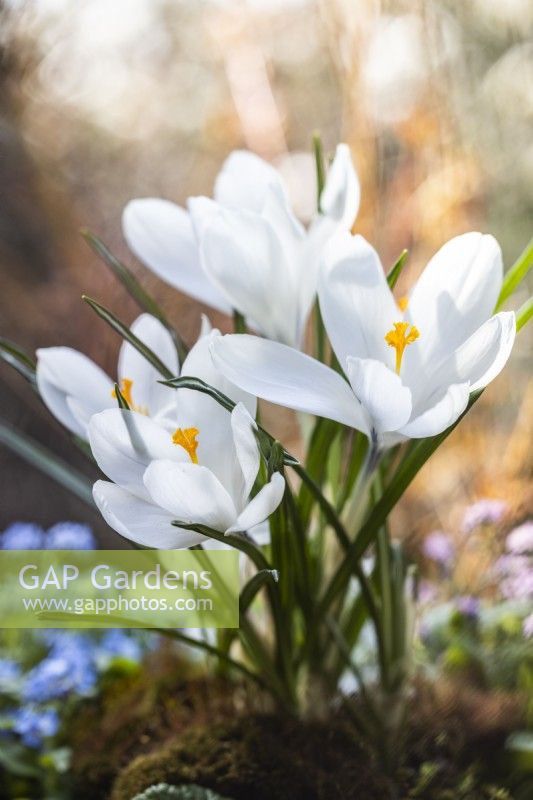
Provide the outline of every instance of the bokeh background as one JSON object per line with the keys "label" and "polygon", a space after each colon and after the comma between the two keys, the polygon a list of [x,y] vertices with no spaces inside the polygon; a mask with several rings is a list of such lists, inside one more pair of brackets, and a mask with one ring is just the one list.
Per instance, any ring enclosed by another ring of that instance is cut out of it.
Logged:
{"label": "bokeh background", "polygon": [[[81,226],[93,229],[130,265],[188,341],[195,341],[201,307],[160,282],[129,255],[121,235],[120,214],[127,200],[139,196],[161,196],[182,203],[188,195],[209,194],[222,161],[233,148],[247,147],[275,163],[287,177],[299,215],[309,219],[315,191],[310,144],[312,132],[318,129],[330,153],[339,140],[350,143],[362,184],[362,208],[355,227],[377,246],[385,264],[392,264],[404,246],[410,250],[409,268],[401,278],[406,288],[433,252],[449,237],[473,228],[493,233],[501,243],[507,268],[525,246],[533,230],[533,3],[525,0],[226,0],[0,0],[0,332],[33,352],[37,347],[64,344],[82,349],[112,374],[120,342],[80,299],[82,291],[102,301],[128,322],[138,311],[79,236]],[[531,337],[522,333],[509,366],[418,477],[394,516],[395,533],[414,543],[431,528],[453,530],[467,505],[486,497],[506,500],[514,521],[524,520],[531,509],[533,390],[526,377],[531,360]],[[120,540],[86,507],[6,450],[0,450],[0,529],[20,518],[46,524],[70,518],[94,524],[104,546],[119,546]],[[0,414],[84,471],[88,470],[62,431],[14,372],[0,364]],[[290,414],[271,408],[267,423],[290,445],[296,430]],[[212,322],[227,330],[229,321],[211,312]],[[518,306],[526,296],[526,289],[513,303]]]}

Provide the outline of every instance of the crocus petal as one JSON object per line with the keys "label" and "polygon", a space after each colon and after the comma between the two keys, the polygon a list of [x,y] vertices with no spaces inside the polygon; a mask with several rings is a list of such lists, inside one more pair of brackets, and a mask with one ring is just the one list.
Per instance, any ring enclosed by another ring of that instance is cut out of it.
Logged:
{"label": "crocus petal", "polygon": [[113,405],[111,379],[93,361],[83,354],[71,348],[65,347],[40,348],[37,352],[37,368],[36,375],[38,388],[44,402],[55,417],[70,430],[86,439],[85,425],[72,411],[67,402],[68,397],[74,398],[84,409],[84,418]]}
{"label": "crocus petal", "polygon": [[145,547],[161,549],[184,549],[205,541],[205,537],[195,532],[181,529],[172,525],[173,515],[153,504],[137,497],[113,483],[98,480],[93,486],[93,496],[97,506],[108,525],[122,536]]}
{"label": "crocus petal", "polygon": [[[199,430],[197,455],[200,464],[209,467],[232,495],[235,476],[239,471],[235,458],[230,413],[215,400],[206,394],[186,389],[180,389],[176,392],[168,391],[175,395],[177,412],[177,427],[195,427]],[[251,415],[255,416],[257,405],[257,399],[234,385],[214,365],[210,351],[210,344],[221,336],[219,330],[213,330],[210,334],[198,340],[187,356],[182,369],[182,376],[191,376],[199,378],[220,391],[236,403],[242,403]]]}
{"label": "crocus petal", "polygon": [[178,463],[168,460],[156,460],[149,465],[144,475],[144,483],[154,503],[164,508],[173,514],[175,520],[187,523],[203,524],[216,530],[225,531],[236,519],[236,510],[231,497],[213,473],[205,467],[190,463]]}
{"label": "crocus petal", "polygon": [[184,209],[169,201],[153,198],[144,198],[131,201],[124,209],[122,221],[124,236],[130,248],[140,260],[161,278],[172,286],[202,302],[227,313],[231,311],[227,303],[210,281],[203,271],[199,262],[197,246],[189,215]]}
{"label": "crocus petal", "polygon": [[379,433],[398,430],[409,420],[412,408],[411,393],[409,389],[403,385],[399,376],[379,361],[368,359],[360,359],[352,357],[347,357],[347,374],[355,395],[369,415],[372,421],[372,427]]}
{"label": "crocus petal", "polygon": [[401,316],[388,286],[382,266],[376,251],[360,235],[352,236],[341,231],[331,238],[325,250],[323,268],[320,275],[318,291],[321,311],[330,341],[342,367],[346,368],[347,356],[375,359],[393,367],[394,355],[385,342],[385,336],[392,326]]}
{"label": "crocus petal", "polygon": [[247,531],[267,519],[275,510],[279,505],[282,499],[285,489],[285,481],[279,472],[275,472],[272,476],[271,480],[264,486],[260,490],[241,513],[234,524],[225,531],[227,533]]}
{"label": "crocus petal", "polygon": [[100,468],[111,480],[140,497],[148,499],[143,482],[144,471],[149,463],[155,459],[172,458],[176,460],[188,460],[188,456],[184,449],[173,444],[172,438],[167,431],[147,417],[139,413],[113,408],[92,416],[89,426],[89,440],[92,452]]}
{"label": "crocus petal", "polygon": [[284,190],[283,182],[279,173],[269,164],[258,156],[250,152],[239,150],[233,152],[226,160],[215,182],[214,195],[216,201],[230,208],[245,209],[261,213],[268,189],[271,185],[276,184]]}
{"label": "crocus petal", "polygon": [[360,200],[360,187],[358,178],[353,166],[349,147],[345,144],[338,144],[335,157],[328,172],[326,182],[320,200],[322,213],[336,221],[346,230],[350,230],[353,224],[359,208]]}
{"label": "crocus petal", "polygon": [[421,438],[438,435],[444,431],[454,423],[464,411],[468,403],[469,395],[469,383],[451,385],[444,391],[433,405],[400,429],[400,433],[412,438]]}
{"label": "crocus petal", "polygon": [[231,414],[231,425],[237,462],[240,468],[234,496],[240,499],[241,508],[247,501],[257,476],[260,464],[260,459],[258,445],[254,433],[256,426],[254,421],[242,403],[237,403]]}
{"label": "crocus petal", "polygon": [[232,306],[259,327],[262,332],[270,338],[292,344],[296,344],[298,325],[292,302],[295,288],[280,240],[270,223],[258,215],[245,211],[222,210],[205,230],[200,243],[201,262],[205,270]]}
{"label": "crocus petal", "polygon": [[412,291],[407,311],[407,318],[415,324],[420,332],[420,348],[424,355],[423,364],[436,360],[455,349],[485,322],[493,312],[501,287],[503,272],[501,250],[493,236],[472,232],[452,238],[434,255],[424,270]]}
{"label": "crocus petal", "polygon": [[486,322],[463,344],[451,355],[439,365],[437,365],[434,374],[441,384],[448,383],[469,382],[471,392],[485,387],[500,373],[509,358],[514,342],[516,334],[516,322],[514,312],[500,312]]}
{"label": "crocus petal", "polygon": [[[118,364],[118,374],[119,380],[128,379],[133,381],[131,392],[133,401],[136,408],[142,408],[154,418],[160,411],[166,410],[173,400],[171,391],[159,383],[161,375],[132,345],[125,341],[121,347]],[[179,376],[179,361],[174,342],[170,333],[161,322],[150,314],[141,314],[131,326],[132,333],[151,349],[175,376]]]}
{"label": "crocus petal", "polygon": [[250,393],[286,407],[332,419],[368,433],[367,421],[359,403],[354,396],[347,382],[335,371],[304,354],[285,345],[247,335],[228,335],[214,340],[211,350],[216,366],[234,383]]}

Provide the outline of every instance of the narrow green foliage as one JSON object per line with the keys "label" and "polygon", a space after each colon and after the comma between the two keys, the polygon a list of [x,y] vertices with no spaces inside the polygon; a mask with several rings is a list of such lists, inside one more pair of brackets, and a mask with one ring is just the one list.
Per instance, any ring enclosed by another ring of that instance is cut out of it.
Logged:
{"label": "narrow green foliage", "polygon": [[14,428],[8,423],[0,420],[0,443],[48,476],[90,506],[94,507],[91,482],[65,462],[42,445]]}
{"label": "narrow green foliage", "polygon": [[319,132],[314,132],[312,140],[312,145],[315,162],[317,185],[317,210],[320,214],[321,208],[321,195],[325,185],[326,175],[324,158],[322,141]]}
{"label": "narrow green foliage", "polygon": [[279,580],[279,573],[275,570],[260,570],[249,580],[242,590],[239,599],[240,613],[242,614],[246,612],[258,593],[267,581],[274,581],[276,584]]}
{"label": "narrow green foliage", "polygon": [[408,250],[404,249],[401,253],[394,265],[390,271],[387,276],[387,280],[389,287],[393,290],[407,262],[408,254]]}
{"label": "narrow green foliage", "polygon": [[167,381],[174,377],[171,372],[151,349],[144,344],[135,334],[109,310],[91,298],[83,295],[82,298],[96,313],[100,317],[118,333],[122,338],[133,346]]}
{"label": "narrow green foliage", "polygon": [[524,303],[516,313],[516,326],[517,332],[521,330],[531,319],[533,316],[533,295]]}
{"label": "narrow green foliage", "polygon": [[93,251],[107,266],[125,288],[141,309],[155,317],[166,327],[173,337],[180,361],[182,364],[188,351],[186,346],[169,322],[160,306],[150,294],[143,287],[130,269],[123,264],[109,249],[99,237],[87,229],[82,229],[81,234]]}
{"label": "narrow green foliage", "polygon": [[6,338],[0,337],[0,357],[26,379],[34,388],[36,385],[36,379],[35,375],[36,369],[36,362],[16,344]]}
{"label": "narrow green foliage", "polygon": [[531,239],[527,246],[504,276],[502,287],[496,306],[496,312],[500,309],[516,290],[525,278],[533,265],[533,239]]}
{"label": "narrow green foliage", "polygon": [[247,329],[245,317],[241,313],[234,309],[233,315],[234,329],[234,333],[239,334],[243,334],[247,333]]}
{"label": "narrow green foliage", "polygon": [[130,407],[126,399],[120,389],[116,382],[114,385],[114,395],[116,398],[119,409],[130,410]]}

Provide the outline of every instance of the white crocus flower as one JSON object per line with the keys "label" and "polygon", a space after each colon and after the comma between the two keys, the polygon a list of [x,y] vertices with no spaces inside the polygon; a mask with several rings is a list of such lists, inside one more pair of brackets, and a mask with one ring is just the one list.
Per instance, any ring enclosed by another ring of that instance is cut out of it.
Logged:
{"label": "white crocus flower", "polygon": [[[87,425],[92,415],[106,408],[111,408],[117,405],[114,389],[114,381],[96,364],[83,353],[68,347],[41,348],[37,352],[37,385],[42,399],[53,415],[71,431],[83,439],[87,439]],[[117,382],[130,407],[157,420],[163,420],[173,406],[173,399],[168,389],[160,384],[161,374],[131,345],[124,341],[120,351],[117,369]],[[172,336],[159,320],[148,314],[141,314],[131,326],[131,331],[154,352],[173,375],[179,376],[179,360]],[[206,324],[204,320],[201,336],[206,332]]]}
{"label": "white crocus flower", "polygon": [[[224,533],[246,531],[265,521],[280,503],[285,485],[283,477],[278,473],[250,500],[250,495],[259,470],[260,457],[253,429],[255,425],[250,412],[255,413],[255,398],[247,397],[222,378],[217,383],[212,362],[206,372],[200,368],[195,374],[233,397],[244,399],[249,408],[240,400],[230,414],[209,397],[190,390],[177,390],[176,420],[180,426],[172,433],[145,416],[135,412],[116,409],[103,411],[90,419],[89,440],[94,457],[102,470],[113,482],[99,481],[94,485],[93,494],[97,505],[108,524],[121,535],[141,545],[162,549],[187,548],[206,539],[200,534],[173,526],[172,521],[200,524]],[[202,353],[195,353],[196,367],[210,361],[207,348],[202,346]]]}
{"label": "white crocus flower", "polygon": [[320,307],[329,338],[346,379],[332,368],[288,347],[251,336],[225,336],[211,345],[215,363],[234,383],[258,396],[287,407],[329,418],[361,430],[382,447],[409,437],[418,438],[439,434],[453,424],[465,409],[471,392],[483,388],[500,373],[510,354],[516,333],[514,313],[492,314],[502,284],[502,254],[494,237],[470,233],[452,239],[432,258],[407,299],[394,300],[377,253],[362,237],[339,234],[328,246],[319,286]]}
{"label": "white crocus flower", "polygon": [[269,338],[297,347],[301,346],[304,327],[315,297],[320,257],[326,242],[337,229],[350,230],[358,210],[360,190],[347,145],[338,145],[321,198],[322,213],[317,215],[307,231],[295,218],[289,206],[286,189],[279,172],[250,152],[236,151],[226,161],[215,183],[214,201],[204,197],[190,198],[187,211],[168,201],[150,198],[133,200],[125,209],[123,217],[124,235],[132,251],[161,278],[182,291],[224,312],[239,311],[254,328]]}

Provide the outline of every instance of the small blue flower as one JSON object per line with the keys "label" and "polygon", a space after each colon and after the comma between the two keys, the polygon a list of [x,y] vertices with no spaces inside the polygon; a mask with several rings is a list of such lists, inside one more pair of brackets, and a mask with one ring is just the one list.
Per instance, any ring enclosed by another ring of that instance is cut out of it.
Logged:
{"label": "small blue flower", "polygon": [[141,660],[142,656],[142,647],[139,641],[130,634],[121,629],[111,629],[104,634],[99,646],[99,654],[106,659],[117,657],[131,660],[137,662]]}
{"label": "small blue flower", "polygon": [[4,685],[17,680],[21,674],[21,669],[19,664],[15,661],[11,659],[0,659],[0,688]]}
{"label": "small blue flower", "polygon": [[44,739],[53,736],[57,733],[59,726],[59,718],[56,709],[39,709],[30,705],[17,709],[14,713],[14,719],[13,730],[19,735],[26,746],[34,748],[41,747]]}
{"label": "small blue flower", "polygon": [[83,695],[90,694],[97,681],[97,675],[92,645],[86,637],[66,633],[62,636],[57,636],[47,657],[29,672],[26,678],[22,693],[25,700],[35,702],[44,702],[62,697],[72,693]]}
{"label": "small blue flower", "polygon": [[44,532],[42,528],[36,524],[25,522],[15,522],[8,527],[4,532],[1,541],[0,547],[4,550],[33,550],[42,549],[44,545]]}
{"label": "small blue flower", "polygon": [[75,522],[60,522],[51,527],[48,531],[46,538],[46,549],[53,550],[69,549],[76,550],[92,550],[96,548],[96,541],[94,536],[90,527],[84,524]]}

